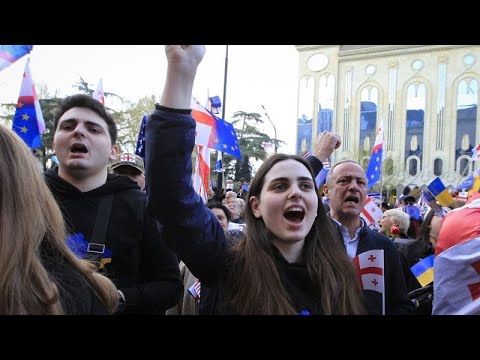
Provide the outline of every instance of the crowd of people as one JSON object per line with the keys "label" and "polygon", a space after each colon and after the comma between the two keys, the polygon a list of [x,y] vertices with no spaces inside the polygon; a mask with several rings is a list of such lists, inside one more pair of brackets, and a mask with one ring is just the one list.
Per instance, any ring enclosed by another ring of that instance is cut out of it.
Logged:
{"label": "crowd of people", "polygon": [[[192,184],[192,152],[194,147],[196,123],[191,114],[192,90],[198,66],[204,57],[206,47],[198,45],[167,45],[165,49],[168,65],[163,95],[147,121],[144,159],[132,153],[118,153],[116,123],[101,103],[87,95],[73,95],[64,99],[55,112],[53,144],[57,165],[41,174],[32,153],[16,134],[0,125],[0,162],[1,246],[3,250],[0,314],[110,314],[205,315],[209,314],[270,315],[360,315],[465,314],[480,313],[475,302],[480,291],[472,285],[467,292],[458,278],[464,269],[455,258],[469,256],[473,273],[469,279],[474,285],[480,259],[480,252],[470,240],[480,238],[480,193],[473,194],[469,200],[446,214],[429,208],[413,218],[405,207],[416,206],[416,197],[406,194],[395,208],[383,203],[383,216],[375,230],[360,216],[368,197],[367,178],[363,167],[354,160],[343,160],[331,165],[321,195],[315,180],[325,161],[341,144],[341,137],[331,131],[318,134],[312,154],[304,158],[296,155],[274,154],[265,159],[252,179],[227,180],[225,189],[210,189],[207,204],[195,191]],[[427,283],[412,270],[435,255],[440,259],[433,269],[435,276]],[[420,289],[428,290],[427,302],[411,297]],[[462,246],[454,246],[460,230]]]}

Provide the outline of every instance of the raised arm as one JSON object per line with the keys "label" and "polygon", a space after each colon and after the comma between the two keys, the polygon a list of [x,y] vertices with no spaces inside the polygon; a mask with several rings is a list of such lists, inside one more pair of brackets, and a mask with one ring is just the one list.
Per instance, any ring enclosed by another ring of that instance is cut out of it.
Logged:
{"label": "raised arm", "polygon": [[145,159],[147,198],[147,210],[156,220],[164,226],[164,237],[169,247],[175,251],[196,277],[206,284],[214,282],[221,272],[224,262],[225,238],[223,230],[213,213],[206,207],[201,198],[194,190],[192,184],[192,152],[194,147],[196,124],[191,115],[192,88],[197,68],[205,52],[204,46],[181,46],[165,46],[168,63],[167,77],[161,101],[149,118],[146,129]]}
{"label": "raised arm", "polygon": [[323,162],[332,154],[334,150],[339,148],[341,141],[340,136],[331,132],[325,132],[318,133],[313,151],[313,155],[308,156],[306,159],[312,167],[315,177],[319,174],[323,167]]}
{"label": "raised arm", "polygon": [[160,105],[174,109],[191,109],[192,89],[197,69],[205,53],[205,47],[200,45],[167,45],[165,48],[168,64],[166,81],[165,83]]}

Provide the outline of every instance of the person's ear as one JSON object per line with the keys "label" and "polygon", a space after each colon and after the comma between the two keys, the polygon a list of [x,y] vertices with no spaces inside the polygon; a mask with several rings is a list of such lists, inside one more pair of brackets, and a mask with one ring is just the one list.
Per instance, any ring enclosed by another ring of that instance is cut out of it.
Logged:
{"label": "person's ear", "polygon": [[328,185],[324,184],[323,191],[324,195],[326,199],[329,199],[329,189]]}
{"label": "person's ear", "polygon": [[258,219],[262,218],[261,217],[261,212],[259,208],[259,201],[256,196],[251,196],[249,200],[251,207],[253,215]]}
{"label": "person's ear", "polygon": [[113,145],[111,149],[110,160],[114,161],[119,152],[119,147],[117,145]]}

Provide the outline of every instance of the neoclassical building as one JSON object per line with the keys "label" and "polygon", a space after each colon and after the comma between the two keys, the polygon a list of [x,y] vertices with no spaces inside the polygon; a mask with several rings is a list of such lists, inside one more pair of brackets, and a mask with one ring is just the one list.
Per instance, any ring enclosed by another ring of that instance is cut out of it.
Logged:
{"label": "neoclassical building", "polygon": [[447,187],[455,186],[478,167],[471,159],[472,150],[480,141],[479,109],[480,61],[480,46],[454,45],[296,45],[299,55],[299,82],[296,150],[299,155],[310,148],[318,133],[325,130],[333,131],[341,135],[343,140],[341,148],[335,152],[332,163],[346,158],[358,160],[366,169],[377,132],[383,121],[385,159],[383,163],[382,181],[376,184],[371,191],[383,191],[384,195],[401,194],[405,186],[424,186],[439,176]]}

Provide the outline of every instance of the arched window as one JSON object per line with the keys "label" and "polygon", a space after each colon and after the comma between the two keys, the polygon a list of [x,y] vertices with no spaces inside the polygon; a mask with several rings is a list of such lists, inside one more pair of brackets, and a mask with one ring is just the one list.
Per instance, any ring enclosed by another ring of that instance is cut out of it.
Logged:
{"label": "arched window", "polygon": [[[417,82],[410,84],[407,90],[406,128],[405,158],[408,165],[408,171],[411,176],[419,171],[422,165],[423,153],[423,145],[424,127],[426,103],[426,93],[425,84]],[[417,157],[415,161],[410,161],[413,157]]]}
{"label": "arched window", "polygon": [[[466,155],[471,156],[473,148],[476,144],[477,110],[478,100],[478,83],[476,79],[468,78],[459,81],[457,93],[457,128],[456,135],[455,160],[458,160],[461,156]],[[467,164],[463,165],[464,161],[459,161],[460,167],[458,170],[460,174],[467,174],[471,171],[465,168]]]}
{"label": "arched window", "polygon": [[418,163],[419,165],[418,158],[416,157],[410,157],[407,162],[408,166],[409,175],[412,176],[416,176],[418,172]]}
{"label": "arched window", "polygon": [[325,74],[320,77],[319,82],[318,112],[318,116],[317,131],[319,133],[325,131],[332,131],[333,127],[334,102],[335,90],[335,77],[331,74]]}
{"label": "arched window", "polygon": [[314,96],[314,79],[310,76],[305,76],[300,80],[299,87],[299,104],[297,120],[297,154],[301,154],[307,150],[311,150],[312,140],[312,124],[313,118]]}
{"label": "arched window", "polygon": [[434,161],[434,167],[433,171],[435,176],[441,176],[443,172],[443,162],[440,158],[436,158]]}
{"label": "arched window", "polygon": [[376,87],[368,86],[361,91],[360,114],[360,129],[359,142],[360,148],[363,152],[362,155],[371,155],[371,149],[374,143],[375,143],[376,131],[378,100],[378,91]]}
{"label": "arched window", "polygon": [[459,174],[460,172],[461,176],[464,176],[469,173],[468,167],[467,169],[469,163],[469,159],[465,157],[464,157],[459,160],[460,165],[459,168]]}

